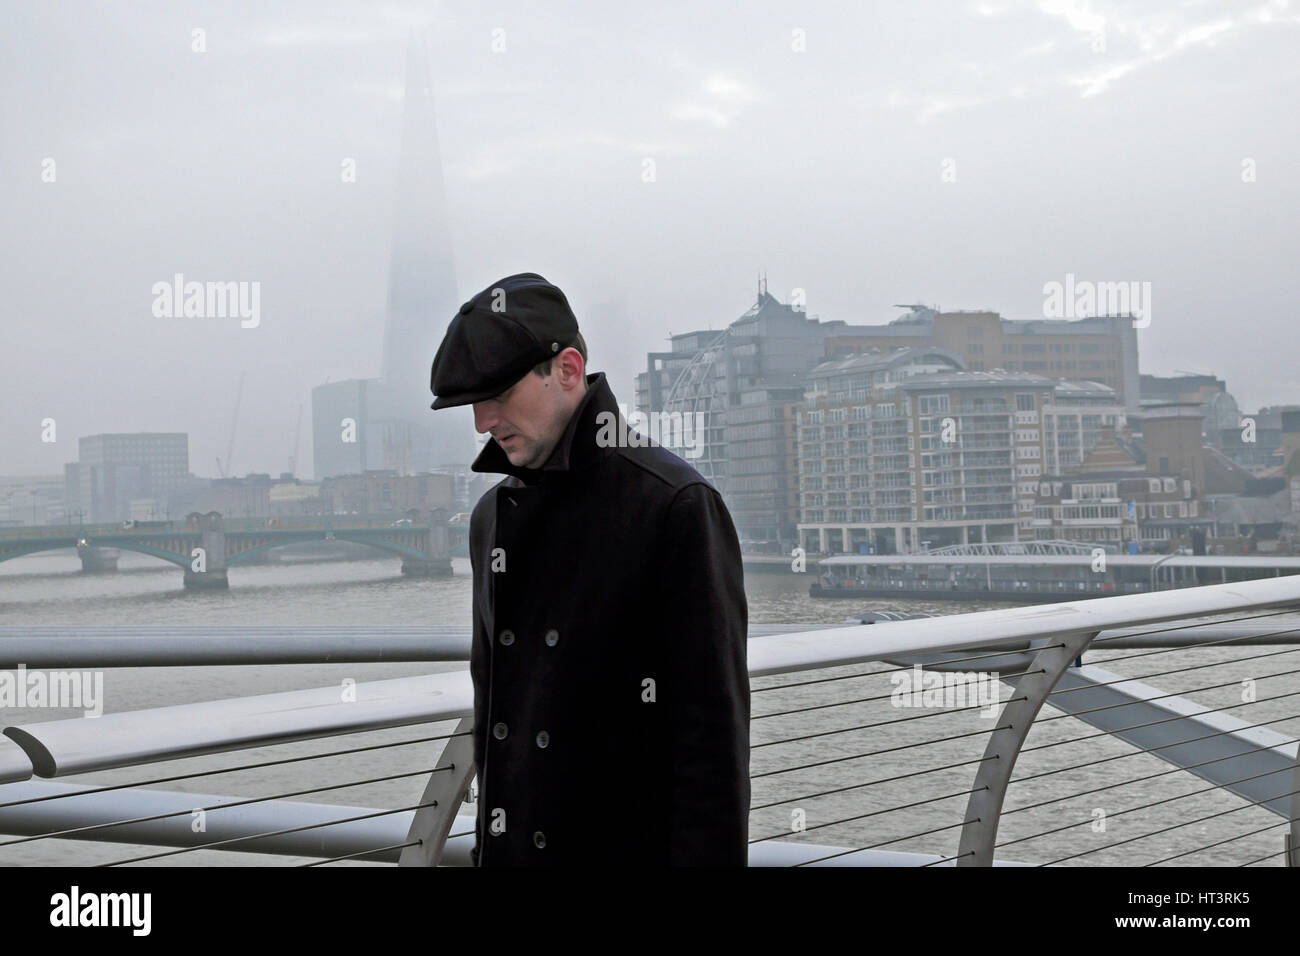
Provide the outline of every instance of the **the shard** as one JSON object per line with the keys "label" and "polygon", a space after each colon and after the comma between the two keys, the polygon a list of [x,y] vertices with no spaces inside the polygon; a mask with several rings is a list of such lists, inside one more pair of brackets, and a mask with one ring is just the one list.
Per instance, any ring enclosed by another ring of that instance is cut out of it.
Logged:
{"label": "the shard", "polygon": [[475,455],[472,427],[464,410],[432,412],[428,373],[438,344],[459,303],[445,199],[428,51],[423,41],[413,34],[408,46],[399,164],[396,185],[381,372],[379,379],[352,379],[313,388],[314,474],[316,478],[387,468],[406,475],[427,472],[446,465],[468,463]]}
{"label": "the shard", "polygon": [[446,225],[446,206],[428,55],[424,44],[413,34],[408,48],[400,153],[389,278],[382,375],[384,382],[398,388],[413,387],[413,400],[423,400],[426,410],[429,404],[428,380],[431,360],[444,328],[459,307],[450,237]]}

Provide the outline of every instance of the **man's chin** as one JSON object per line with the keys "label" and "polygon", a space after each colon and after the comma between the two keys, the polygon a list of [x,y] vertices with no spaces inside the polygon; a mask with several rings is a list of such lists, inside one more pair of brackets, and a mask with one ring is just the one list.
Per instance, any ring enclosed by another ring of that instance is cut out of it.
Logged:
{"label": "man's chin", "polygon": [[516,452],[506,451],[506,458],[510,461],[511,465],[517,468],[530,468],[534,466],[531,463],[531,457],[524,452]]}

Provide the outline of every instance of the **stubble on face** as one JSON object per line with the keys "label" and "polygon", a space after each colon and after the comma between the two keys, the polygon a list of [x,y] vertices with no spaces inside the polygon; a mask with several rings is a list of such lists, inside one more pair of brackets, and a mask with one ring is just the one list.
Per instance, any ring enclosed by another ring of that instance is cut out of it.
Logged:
{"label": "stubble on face", "polygon": [[[549,406],[548,381],[537,376],[533,382],[526,377],[501,396],[508,412],[502,416],[492,436],[514,467],[529,469],[539,469],[546,463],[566,423],[558,420],[558,409]],[[510,419],[530,419],[529,424],[519,425]]]}

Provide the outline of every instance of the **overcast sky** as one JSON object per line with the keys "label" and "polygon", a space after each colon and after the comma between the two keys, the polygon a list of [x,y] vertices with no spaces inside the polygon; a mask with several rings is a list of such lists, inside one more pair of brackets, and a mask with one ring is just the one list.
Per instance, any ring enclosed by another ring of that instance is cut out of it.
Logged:
{"label": "overcast sky", "polygon": [[[564,289],[619,400],[632,403],[632,377],[670,332],[725,325],[751,306],[760,269],[778,299],[804,288],[809,314],[856,323],[888,322],[905,301],[1042,318],[1045,282],[1079,279],[1152,283],[1151,325],[1138,334],[1143,372],[1214,372],[1247,408],[1300,400],[1300,270],[1298,265],[1300,2],[1013,2],[365,3],[3,3],[0,7],[0,395],[0,474],[56,473],[76,456],[77,437],[107,431],[189,431],[192,471],[211,476],[226,445],[240,369],[248,370],[233,465],[237,473],[286,469],[298,406],[305,405],[299,474],[310,474],[310,388],[328,379],[375,376],[379,370],[407,38],[413,27],[427,31],[460,300],[508,273],[536,270]],[[151,287],[180,271],[189,279],[261,282],[260,321],[155,317]],[[40,442],[44,418],[57,422],[57,442]],[[626,319],[615,323],[601,304],[622,301]],[[344,159],[356,159],[356,182],[342,182]]]}

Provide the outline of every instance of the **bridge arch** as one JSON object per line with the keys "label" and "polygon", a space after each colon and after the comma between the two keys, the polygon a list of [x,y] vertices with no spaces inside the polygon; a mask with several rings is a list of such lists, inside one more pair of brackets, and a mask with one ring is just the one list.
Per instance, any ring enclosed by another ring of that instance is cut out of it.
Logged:
{"label": "bridge arch", "polygon": [[[351,536],[346,532],[334,531],[331,539],[365,545],[373,549],[399,557],[420,560],[427,558],[423,551],[394,542],[374,539],[367,537]],[[287,539],[273,540],[261,543],[226,559],[226,567],[236,566],[249,561],[251,557],[268,551],[272,548],[314,541],[331,540],[325,532],[312,532],[300,536],[295,535]]]}
{"label": "bridge arch", "polygon": [[[191,560],[182,554],[131,542],[105,542],[96,540],[95,546],[115,549],[121,551],[131,551],[155,557],[182,568],[188,568]],[[75,542],[65,542],[51,543],[41,542],[0,553],[0,563],[20,557],[43,552],[76,548]]]}

